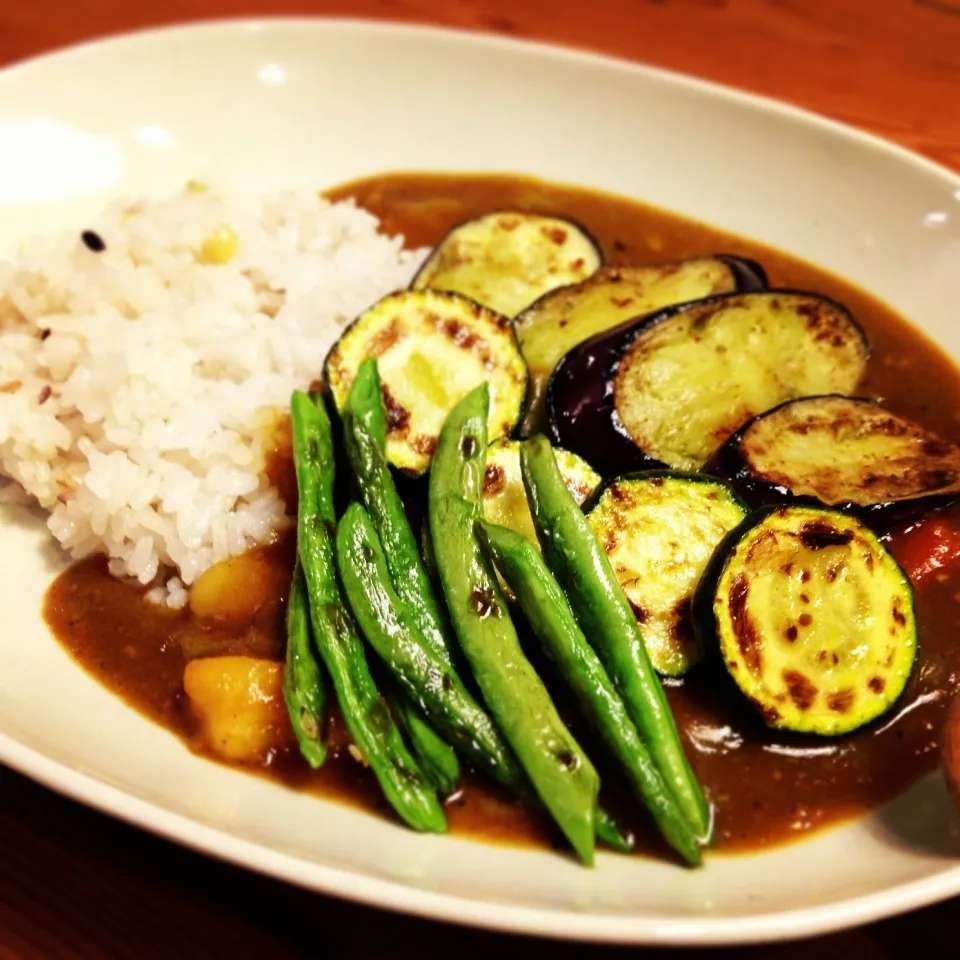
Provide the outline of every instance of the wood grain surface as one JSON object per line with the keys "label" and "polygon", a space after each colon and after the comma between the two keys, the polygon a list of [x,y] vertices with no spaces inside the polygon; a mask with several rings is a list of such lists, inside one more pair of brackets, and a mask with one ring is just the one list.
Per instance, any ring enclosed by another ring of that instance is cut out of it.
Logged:
{"label": "wood grain surface", "polygon": [[[324,14],[429,23],[551,41],[660,65],[783,99],[884,136],[960,170],[960,0],[461,0],[140,0],[1,0],[0,5],[0,65],[100,35],[185,20],[266,14]],[[0,767],[0,960],[59,960],[252,957],[414,958],[470,953],[507,960],[545,953],[553,960],[654,955],[658,952],[545,943],[461,929],[387,914],[312,895],[193,854],[54,795]],[[710,956],[773,960],[902,958],[935,943],[951,943],[958,901],[864,928],[810,942],[711,952]],[[679,951],[677,958],[706,956],[706,952]]]}

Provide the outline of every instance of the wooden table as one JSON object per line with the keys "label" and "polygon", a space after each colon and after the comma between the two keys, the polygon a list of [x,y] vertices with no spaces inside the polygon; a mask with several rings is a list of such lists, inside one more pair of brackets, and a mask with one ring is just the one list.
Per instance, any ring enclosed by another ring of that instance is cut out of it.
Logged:
{"label": "wooden table", "polygon": [[[8,0],[0,6],[0,65],[102,34],[191,19],[271,13],[347,15],[424,22],[545,40],[637,59],[782,98],[885,136],[960,170],[960,0],[595,0],[275,0],[270,4],[248,0],[26,0]],[[203,958],[331,956],[341,958],[420,957],[471,951],[505,960],[548,949],[553,959],[625,955],[627,950],[544,944],[397,917],[319,897],[208,860],[75,805],[0,767],[0,960]],[[933,942],[949,943],[954,902],[870,927],[810,942],[714,953],[770,960],[904,957]]]}

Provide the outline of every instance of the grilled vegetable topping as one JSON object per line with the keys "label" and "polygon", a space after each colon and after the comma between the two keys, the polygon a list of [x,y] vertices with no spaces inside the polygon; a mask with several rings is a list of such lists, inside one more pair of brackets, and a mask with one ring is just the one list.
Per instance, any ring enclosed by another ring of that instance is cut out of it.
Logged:
{"label": "grilled vegetable topping", "polygon": [[508,786],[523,780],[519,765],[490,718],[465,687],[444,650],[438,652],[428,643],[390,584],[384,554],[369,517],[363,507],[355,503],[348,507],[337,528],[336,541],[337,562],[347,599],[366,639],[396,678],[404,693],[421,708],[436,730],[480,768]]}
{"label": "grilled vegetable topping", "polygon": [[412,289],[432,288],[460,293],[511,318],[549,290],[584,280],[597,270],[603,260],[598,246],[582,227],[567,220],[503,210],[461,224],[453,229],[434,250],[413,281]]}
{"label": "grilled vegetable topping", "polygon": [[382,547],[391,584],[406,609],[406,615],[419,630],[434,654],[450,666],[454,641],[441,601],[421,560],[416,538],[411,528],[386,459],[387,424],[375,358],[370,358],[361,363],[342,412],[344,447],[356,481],[357,493],[368,513]]}
{"label": "grilled vegetable topping", "polygon": [[[739,289],[754,289],[764,284],[747,262],[725,257],[708,257],[658,265],[603,267],[584,282],[552,291],[534,302],[515,319],[515,328],[530,375],[530,392],[521,431],[524,436],[539,430],[543,413],[547,380],[560,359],[581,342],[629,320],[669,306]],[[749,278],[754,278],[754,284],[746,286]]]}
{"label": "grilled vegetable topping", "polygon": [[703,476],[652,472],[624,476],[606,483],[587,506],[588,520],[611,563],[618,580],[636,616],[652,664],[662,675],[679,676],[701,659],[701,649],[695,638],[691,617],[691,602],[696,585],[717,544],[744,519],[746,508],[725,484]]}
{"label": "grilled vegetable topping", "polygon": [[[523,483],[520,461],[520,442],[503,439],[490,444],[487,451],[483,488],[483,513],[485,520],[504,526],[524,535],[533,543],[539,545]],[[580,456],[557,448],[555,454],[558,466],[568,490],[578,505],[583,504],[597,488],[601,478]]]}
{"label": "grilled vegetable topping", "polygon": [[364,649],[351,616],[341,597],[334,557],[334,509],[333,500],[334,462],[331,426],[320,399],[296,391],[291,400],[293,449],[299,499],[298,520],[298,554],[306,585],[315,642],[332,681],[344,722],[358,751],[374,773],[389,803],[413,829],[444,833],[448,824],[435,792],[411,756],[370,673]]}
{"label": "grilled vegetable topping", "polygon": [[324,763],[326,756],[325,732],[326,720],[326,679],[315,655],[310,623],[310,614],[306,588],[299,562],[295,569],[287,605],[286,621],[287,629],[286,659],[283,674],[283,692],[292,725],[303,756],[313,769],[317,769]]}
{"label": "grilled vegetable topping", "polygon": [[587,519],[567,491],[549,444],[544,437],[534,437],[521,445],[521,466],[534,523],[547,564],[565,591],[581,629],[593,645],[662,775],[695,835],[706,843],[712,828],[711,812],[685,754],[664,691],[649,659],[636,618]]}
{"label": "grilled vegetable topping", "polygon": [[509,319],[454,293],[424,291],[392,294],[377,303],[348,328],[326,358],[324,377],[338,410],[342,411],[361,363],[370,356],[377,359],[387,419],[387,461],[410,474],[420,475],[428,469],[442,423],[459,399],[480,382],[488,382],[491,395],[489,433],[494,439],[509,434],[521,416],[528,377]]}
{"label": "grilled vegetable topping", "polygon": [[884,713],[900,697],[913,665],[917,642],[912,590],[908,578],[876,537],[860,520],[836,511],[795,505],[759,509],[726,537],[702,579],[695,596],[694,613],[698,629],[714,634],[729,674],[772,727],[823,735],[838,735],[853,731]]}
{"label": "grilled vegetable topping", "polygon": [[585,713],[627,775],[641,802],[647,807],[665,838],[688,863],[695,864],[700,862],[699,844],[631,721],[625,707],[598,658],[578,626],[562,590],[548,569],[535,546],[526,537],[504,527],[483,523],[481,528],[497,566],[515,592],[531,627],[573,691]]}
{"label": "grilled vegetable topping", "polygon": [[442,739],[411,701],[398,689],[389,691],[389,700],[391,712],[425,775],[441,794],[450,794],[455,790],[460,776],[460,766],[454,749]]}
{"label": "grilled vegetable topping", "polygon": [[585,864],[593,863],[596,806],[599,779],[593,766],[561,720],[544,685],[525,656],[491,564],[478,540],[474,525],[481,517],[481,500],[487,443],[488,398],[485,384],[470,392],[450,414],[441,432],[429,484],[429,523],[439,576],[457,636],[489,709],[518,757],[537,793]]}
{"label": "grilled vegetable topping", "polygon": [[865,336],[844,308],[829,300],[810,294],[780,290],[721,296],[672,308],[587,341],[566,355],[555,370],[548,389],[547,414],[552,436],[562,446],[590,457],[603,473],[663,465],[686,470],[699,469],[731,434],[754,415],[795,397],[853,391],[863,375],[868,353]]}
{"label": "grilled vegetable topping", "polygon": [[719,455],[723,471],[732,473],[736,481],[755,494],[785,492],[796,496],[811,497],[831,506],[869,507],[930,497],[960,494],[960,446],[948,442],[912,422],[887,411],[871,400],[840,396],[820,396],[791,401],[754,418],[730,439]]}

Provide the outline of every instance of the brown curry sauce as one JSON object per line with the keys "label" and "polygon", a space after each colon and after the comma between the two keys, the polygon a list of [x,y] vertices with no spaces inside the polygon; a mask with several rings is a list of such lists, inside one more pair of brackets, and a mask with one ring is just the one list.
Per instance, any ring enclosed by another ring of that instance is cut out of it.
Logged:
{"label": "brown curry sauce", "polygon": [[[694,767],[715,807],[717,846],[726,851],[750,850],[784,842],[867,810],[894,796],[937,765],[940,728],[949,702],[960,681],[960,578],[928,577],[915,589],[920,651],[908,688],[894,709],[864,731],[832,741],[769,731],[721,671],[704,664],[668,687],[668,694]],[[329,194],[332,199],[351,197],[381,219],[384,232],[403,234],[409,246],[434,245],[457,222],[500,208],[567,216],[587,226],[611,263],[646,263],[721,253],[752,257],[764,265],[772,286],[811,290],[834,298],[851,309],[870,337],[872,354],[861,393],[953,440],[960,434],[960,372],[940,350],[875,298],[832,275],[770,248],[623,198],[521,177],[468,175],[389,174],[338,187]],[[194,752],[206,753],[182,689],[184,631],[197,630],[188,613],[170,612],[147,603],[140,588],[111,579],[101,558],[75,564],[51,586],[43,613],[56,636],[86,670],[135,709],[182,737]],[[508,843],[557,843],[558,835],[546,818],[469,770],[446,805],[451,831]],[[390,814],[372,775],[349,755],[343,723],[331,718],[329,757],[321,771],[311,771],[294,750],[277,750],[258,772],[296,788]],[[573,727],[601,768],[604,803],[638,833],[641,848],[661,851],[646,819],[570,712]],[[283,659],[283,596],[278,596],[258,617],[260,641],[255,654]],[[276,453],[267,467],[282,493],[293,491],[288,443],[280,429]],[[260,550],[278,569],[278,582],[288,582],[293,556],[292,540],[288,536]],[[221,652],[243,652],[246,640],[208,630],[206,640]],[[564,702],[547,665],[535,660],[563,707]],[[948,511],[960,521],[960,507]]]}

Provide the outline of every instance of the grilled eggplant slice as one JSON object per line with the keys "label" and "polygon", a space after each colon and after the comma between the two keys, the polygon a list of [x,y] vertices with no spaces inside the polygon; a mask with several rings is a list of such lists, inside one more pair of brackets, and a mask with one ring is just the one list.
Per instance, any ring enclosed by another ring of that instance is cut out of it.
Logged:
{"label": "grilled eggplant slice", "polygon": [[674,307],[588,340],[566,355],[556,368],[548,386],[547,419],[554,441],[591,459],[603,473],[663,465],[688,471],[701,468],[734,431],[755,415],[790,399],[810,395],[853,392],[863,375],[869,351],[865,335],[846,310],[835,302],[810,293],[778,290],[724,295]]}
{"label": "grilled eggplant slice", "polygon": [[691,604],[695,588],[717,545],[746,517],[746,507],[728,485],[707,476],[658,471],[627,475],[605,483],[586,506],[590,523],[611,562],[619,582],[636,615],[651,662],[659,673],[669,676],[680,676],[701,659],[702,650],[693,630]]}
{"label": "grilled eggplant slice", "polygon": [[[504,526],[524,535],[539,547],[522,478],[520,463],[520,443],[514,440],[502,439],[488,445],[482,498],[484,518],[489,522]],[[577,455],[562,449],[555,449],[554,454],[564,482],[576,502],[581,505],[593,494],[602,479],[587,462]]]}
{"label": "grilled eggplant slice", "polygon": [[730,676],[771,727],[828,736],[849,733],[886,712],[902,693],[914,663],[917,640],[912,588],[905,574],[875,535],[857,518],[837,511],[805,506],[791,505],[756,510],[722,542],[701,580],[694,601],[695,627],[716,642]]}
{"label": "grilled eggplant slice", "polygon": [[516,317],[515,327],[530,377],[530,389],[521,435],[528,436],[537,431],[542,418],[547,380],[560,359],[581,342],[632,319],[672,305],[731,291],[759,289],[766,285],[762,268],[751,261],[733,257],[715,256],[657,265],[602,267],[585,282],[554,290],[544,295]]}
{"label": "grilled eggplant slice", "polygon": [[411,285],[413,289],[440,289],[459,293],[512,318],[536,299],[554,288],[583,281],[600,267],[603,258],[597,244],[584,228],[568,220],[511,211],[500,211],[462,223],[448,233],[421,268]]}
{"label": "grilled eggplant slice", "polygon": [[510,434],[521,416],[526,392],[527,375],[510,320],[456,293],[423,290],[401,292],[387,296],[353,322],[330,351],[324,365],[324,380],[338,410],[342,409],[361,362],[371,355],[377,358],[388,423],[386,457],[392,465],[412,475],[422,475],[429,467],[441,427],[448,413],[465,394],[485,380],[490,386],[489,436],[496,438]]}
{"label": "grilled eggplant slice", "polygon": [[889,412],[870,399],[831,395],[792,400],[752,419],[727,441],[717,458],[717,469],[732,477],[754,502],[792,497],[810,498],[841,509],[877,508],[930,498],[946,498],[960,495],[960,448],[909,420]]}

